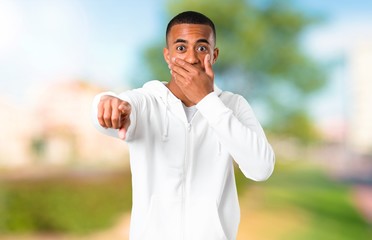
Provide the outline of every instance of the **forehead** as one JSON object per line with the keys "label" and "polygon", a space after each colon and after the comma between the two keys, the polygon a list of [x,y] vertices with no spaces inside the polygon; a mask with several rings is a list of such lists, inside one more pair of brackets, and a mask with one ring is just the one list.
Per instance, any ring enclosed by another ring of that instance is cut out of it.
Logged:
{"label": "forehead", "polygon": [[172,27],[168,34],[167,39],[169,43],[173,43],[175,40],[180,39],[186,40],[190,42],[192,42],[196,41],[200,39],[207,39],[210,43],[214,43],[213,31],[211,27],[207,25],[201,24],[177,24],[173,26]]}

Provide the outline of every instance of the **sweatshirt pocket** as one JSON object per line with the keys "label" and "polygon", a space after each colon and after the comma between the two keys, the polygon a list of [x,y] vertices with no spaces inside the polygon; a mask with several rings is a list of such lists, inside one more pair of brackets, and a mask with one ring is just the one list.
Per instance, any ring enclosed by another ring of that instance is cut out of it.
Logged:
{"label": "sweatshirt pocket", "polygon": [[186,232],[185,230],[186,238],[184,239],[197,240],[228,240],[222,225],[218,211],[217,203],[213,200],[207,199],[193,199],[188,203],[186,214],[187,218],[186,225]]}
{"label": "sweatshirt pocket", "polygon": [[180,234],[181,226],[180,221],[181,203],[181,199],[176,197],[166,197],[154,195],[151,199],[149,210],[146,217],[145,228],[144,226],[142,237],[139,239],[144,240],[172,240],[176,239]]}

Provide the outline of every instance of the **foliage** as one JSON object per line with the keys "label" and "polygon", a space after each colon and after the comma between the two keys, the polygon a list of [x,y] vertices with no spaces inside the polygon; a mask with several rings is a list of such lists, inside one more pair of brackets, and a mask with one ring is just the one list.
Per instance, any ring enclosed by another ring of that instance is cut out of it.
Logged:
{"label": "foliage", "polygon": [[[214,67],[216,74],[216,79],[223,88],[242,94],[253,103],[258,103],[264,114],[264,123],[272,132],[290,134],[306,141],[312,139],[315,135],[307,134],[301,134],[311,121],[306,111],[308,97],[325,84],[325,72],[322,67],[303,52],[300,45],[301,35],[308,26],[319,22],[320,18],[306,15],[293,7],[289,1],[261,1],[261,5],[244,0],[235,0],[231,1],[217,0],[199,1],[195,0],[185,1],[168,1],[167,19],[182,11],[189,10],[199,11],[210,17],[215,23],[217,30],[217,45],[220,49],[220,56]],[[166,36],[162,35],[161,40],[147,48],[144,53],[144,57],[148,64],[151,74],[161,80],[168,80],[170,76],[162,55]],[[305,121],[299,124],[298,121]]]}
{"label": "foliage", "polygon": [[63,177],[47,179],[25,180],[13,182],[0,182],[0,232],[5,233],[59,232],[70,233],[85,233],[111,226],[120,213],[130,210],[131,203],[131,194],[130,177],[129,173],[121,173],[108,176],[102,176],[76,177],[68,175]]}

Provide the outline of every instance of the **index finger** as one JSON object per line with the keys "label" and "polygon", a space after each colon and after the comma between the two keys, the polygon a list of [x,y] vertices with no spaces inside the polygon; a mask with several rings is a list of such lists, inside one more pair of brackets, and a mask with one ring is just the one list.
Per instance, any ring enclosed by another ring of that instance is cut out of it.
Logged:
{"label": "index finger", "polygon": [[189,72],[197,70],[196,69],[196,67],[189,63],[179,58],[173,58],[173,63],[184,69]]}

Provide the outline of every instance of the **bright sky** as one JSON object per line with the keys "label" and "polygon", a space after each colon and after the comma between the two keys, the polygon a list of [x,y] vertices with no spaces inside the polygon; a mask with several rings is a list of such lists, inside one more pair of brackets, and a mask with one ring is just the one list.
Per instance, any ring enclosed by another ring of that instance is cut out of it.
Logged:
{"label": "bright sky", "polygon": [[114,87],[125,84],[127,76],[139,59],[138,55],[140,47],[156,37],[159,30],[161,10],[156,1],[139,0],[135,1],[95,0],[0,0],[0,95],[10,95],[17,98],[24,94],[31,88],[52,81],[81,78],[88,79],[105,87]]}
{"label": "bright sky", "polygon": [[[22,101],[31,89],[52,81],[59,81],[65,79],[75,79],[80,77],[108,88],[116,88],[130,83],[129,77],[136,71],[141,71],[138,66],[141,47],[164,32],[162,14],[164,10],[162,1],[153,1],[139,0],[135,1],[97,0],[0,0],[0,96],[6,96],[11,99],[18,99]],[[358,0],[320,1],[300,0],[295,2],[300,5],[305,11],[318,11],[328,16],[328,22],[319,27],[310,29],[304,36],[304,47],[315,57],[321,60],[326,60],[347,54],[358,42],[372,40],[372,1]],[[345,79],[339,77],[340,73],[335,72],[328,87],[314,99],[314,104],[323,103],[322,107],[316,108],[315,115],[321,115],[330,108],[334,109],[335,114],[343,114],[342,103],[344,97]],[[329,99],[325,105],[324,98]]]}
{"label": "bright sky", "polygon": [[327,17],[326,23],[309,30],[304,37],[304,45],[308,52],[316,59],[323,61],[338,61],[339,65],[334,66],[327,86],[318,94],[313,98],[311,110],[314,116],[320,121],[328,125],[337,124],[342,120],[347,120],[350,116],[352,100],[352,93],[351,93],[353,81],[350,74],[350,68],[349,63],[351,54],[360,46],[366,44],[372,45],[372,1],[355,0],[325,1],[310,1],[300,0],[301,3],[304,8],[310,11],[323,12]]}

